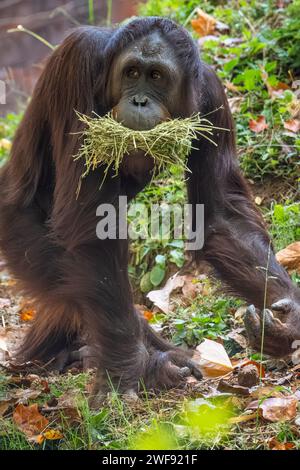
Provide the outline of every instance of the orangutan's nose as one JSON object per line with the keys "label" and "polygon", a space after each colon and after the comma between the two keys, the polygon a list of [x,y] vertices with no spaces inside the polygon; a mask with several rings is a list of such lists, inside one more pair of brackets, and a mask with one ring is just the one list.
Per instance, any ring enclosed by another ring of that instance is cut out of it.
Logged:
{"label": "orangutan's nose", "polygon": [[148,99],[147,97],[143,95],[144,96],[139,95],[135,95],[133,98],[133,104],[136,106],[140,106],[144,107],[148,103]]}

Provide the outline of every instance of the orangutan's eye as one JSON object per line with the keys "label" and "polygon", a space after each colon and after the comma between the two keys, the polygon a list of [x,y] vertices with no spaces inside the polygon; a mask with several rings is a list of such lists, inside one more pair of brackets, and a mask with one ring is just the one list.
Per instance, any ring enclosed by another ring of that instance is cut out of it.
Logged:
{"label": "orangutan's eye", "polygon": [[162,78],[160,77],[162,77],[160,72],[156,70],[153,70],[151,73],[151,78],[154,80],[158,80]]}
{"label": "orangutan's eye", "polygon": [[127,77],[133,79],[138,79],[140,75],[138,70],[136,68],[132,67],[126,72]]}

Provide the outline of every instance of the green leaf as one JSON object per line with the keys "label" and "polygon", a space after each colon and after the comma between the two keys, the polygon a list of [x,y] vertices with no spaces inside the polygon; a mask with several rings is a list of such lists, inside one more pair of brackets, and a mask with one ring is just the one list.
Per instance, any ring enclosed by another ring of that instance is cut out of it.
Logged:
{"label": "green leaf", "polygon": [[165,276],[165,269],[158,265],[157,265],[153,267],[150,273],[150,280],[153,285],[154,286],[156,287],[160,285],[163,280]]}
{"label": "green leaf", "polygon": [[237,58],[235,58],[231,60],[223,65],[223,69],[225,72],[229,72],[239,63],[239,59]]}
{"label": "green leaf", "polygon": [[174,263],[177,267],[181,268],[184,264],[185,258],[184,260],[184,255],[183,251],[175,250],[171,250],[170,253],[170,261]]}
{"label": "green leaf", "polygon": [[165,267],[166,261],[166,257],[164,255],[160,255],[160,254],[156,256],[155,259],[156,264],[160,265],[161,267]]}
{"label": "green leaf", "polygon": [[150,272],[148,272],[142,276],[140,283],[140,288],[141,292],[145,293],[149,292],[152,288],[153,286],[151,280]]}

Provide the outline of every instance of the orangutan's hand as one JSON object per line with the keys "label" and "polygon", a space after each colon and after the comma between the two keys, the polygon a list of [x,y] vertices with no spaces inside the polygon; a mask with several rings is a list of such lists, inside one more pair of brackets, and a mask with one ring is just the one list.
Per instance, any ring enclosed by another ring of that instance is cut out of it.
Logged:
{"label": "orangutan's hand", "polygon": [[[268,355],[275,357],[283,357],[296,351],[300,346],[300,304],[296,301],[286,298],[284,298],[271,305],[272,312],[269,308],[262,311],[257,309],[252,305],[248,307],[244,319],[245,327],[250,344],[255,350],[260,351],[262,342],[263,319],[264,317],[264,329],[263,352]],[[276,317],[273,315],[272,311],[275,312]],[[295,340],[299,341],[298,345]]]}

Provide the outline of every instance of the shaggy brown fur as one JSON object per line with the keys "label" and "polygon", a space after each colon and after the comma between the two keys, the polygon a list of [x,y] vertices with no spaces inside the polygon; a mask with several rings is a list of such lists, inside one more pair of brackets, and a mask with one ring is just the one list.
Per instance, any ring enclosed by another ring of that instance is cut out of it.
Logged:
{"label": "shaggy brown fur", "polygon": [[[188,164],[192,171],[188,176],[189,202],[205,204],[206,238],[204,250],[194,254],[197,260],[204,257],[215,267],[217,273],[228,285],[232,291],[259,307],[263,306],[265,271],[259,267],[266,267],[269,241],[261,218],[251,201],[246,183],[237,166],[232,119],[222,85],[212,71],[200,61],[197,49],[185,30],[166,19],[147,18],[135,20],[114,30],[90,27],[80,28],[69,36],[52,54],[37,84],[31,101],[15,137],[10,160],[2,170],[0,177],[0,248],[23,293],[35,301],[38,315],[20,351],[19,360],[37,360],[47,361],[72,345],[82,330],[95,350],[100,386],[105,382],[107,373],[114,384],[124,390],[137,387],[138,380],[143,379],[147,386],[157,388],[173,386],[185,375],[182,366],[193,367],[186,355],[159,338],[135,310],[127,271],[128,259],[128,245],[126,240],[97,240],[95,230],[97,222],[96,209],[103,202],[117,204],[119,195],[134,196],[152,177],[148,167],[143,179],[125,173],[114,178],[108,177],[99,192],[99,173],[90,173],[83,183],[78,200],[75,192],[83,170],[82,163],[72,161],[79,144],[76,134],[81,128],[74,110],[90,115],[94,111],[103,116],[115,105],[109,91],[110,67],[118,52],[155,29],[167,40],[181,66],[184,76],[179,105],[184,117],[198,110],[203,114],[224,106],[209,117],[215,125],[231,129],[230,133],[219,132],[217,148],[203,140],[197,142],[198,150],[191,153]],[[295,290],[288,276],[271,253],[269,273],[277,278],[270,280],[267,300],[268,304],[282,297],[295,296]]]}

